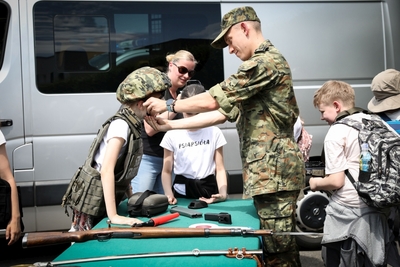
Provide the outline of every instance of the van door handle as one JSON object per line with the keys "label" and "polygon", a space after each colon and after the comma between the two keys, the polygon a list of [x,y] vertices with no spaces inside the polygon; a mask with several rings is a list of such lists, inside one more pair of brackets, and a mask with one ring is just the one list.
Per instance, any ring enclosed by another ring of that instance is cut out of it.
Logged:
{"label": "van door handle", "polygon": [[1,124],[1,128],[2,127],[12,126],[13,125],[13,121],[10,119],[0,119]]}

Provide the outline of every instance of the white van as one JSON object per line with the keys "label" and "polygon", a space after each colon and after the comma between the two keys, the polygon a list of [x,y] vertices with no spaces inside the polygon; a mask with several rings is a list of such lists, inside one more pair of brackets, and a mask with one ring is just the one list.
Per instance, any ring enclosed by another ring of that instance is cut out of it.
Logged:
{"label": "white van", "polygon": [[[27,232],[65,229],[69,228],[70,221],[59,204],[71,177],[87,156],[89,147],[100,125],[119,108],[115,95],[117,85],[134,69],[144,66],[165,67],[165,54],[182,49],[192,51],[199,63],[194,79],[198,79],[208,88],[235,72],[241,61],[233,55],[229,55],[227,49],[221,50],[214,49],[209,45],[219,32],[221,16],[236,6],[252,5],[262,21],[263,33],[285,56],[291,66],[297,100],[307,129],[313,136],[312,156],[319,156],[328,126],[319,117],[319,113],[312,105],[312,95],[326,80],[335,79],[347,81],[357,90],[357,106],[364,107],[371,97],[370,82],[375,75],[386,68],[400,68],[400,2],[396,0],[356,0],[302,1],[298,0],[244,1],[138,1],[126,0],[114,1],[2,0],[0,4],[0,108],[1,129],[7,140],[7,149],[16,181],[22,192],[23,217]],[[228,143],[225,149],[225,164],[230,178],[229,193],[241,193],[241,165],[237,133],[234,124],[226,123],[221,126]],[[324,202],[314,201],[314,197],[325,199],[325,195],[316,196],[305,190],[306,198],[299,202],[304,211],[299,216],[299,231],[321,230]]]}

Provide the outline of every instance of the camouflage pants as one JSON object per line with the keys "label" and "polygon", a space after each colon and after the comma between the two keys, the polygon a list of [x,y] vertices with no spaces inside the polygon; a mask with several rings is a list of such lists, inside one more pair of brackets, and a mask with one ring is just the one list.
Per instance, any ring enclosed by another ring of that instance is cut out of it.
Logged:
{"label": "camouflage pants", "polygon": [[[295,230],[295,214],[296,202],[299,192],[300,191],[285,191],[270,194],[258,195],[253,197],[255,206],[260,220],[260,227],[263,229],[270,229],[276,232],[290,232]],[[272,236],[263,237],[264,257],[265,266],[294,267],[301,267],[299,251],[294,236],[286,235],[274,235]]]}

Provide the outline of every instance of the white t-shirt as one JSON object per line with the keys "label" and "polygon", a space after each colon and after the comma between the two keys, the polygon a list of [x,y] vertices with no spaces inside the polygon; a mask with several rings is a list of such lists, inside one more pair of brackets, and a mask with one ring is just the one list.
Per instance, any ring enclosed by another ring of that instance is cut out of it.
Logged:
{"label": "white t-shirt", "polygon": [[126,147],[127,140],[129,132],[129,127],[127,123],[123,120],[121,119],[117,119],[113,121],[112,121],[109,127],[107,132],[104,136],[99,148],[94,158],[94,159],[97,164],[96,168],[99,172],[101,170],[102,162],[103,162],[108,142],[111,138],[118,137],[123,138],[125,141],[121,150],[119,154],[119,156],[125,151]]}
{"label": "white t-shirt", "polygon": [[[324,140],[325,162],[325,170],[326,174],[336,173],[348,169],[356,182],[358,180],[359,170],[360,146],[358,139],[358,131],[344,124],[336,124],[331,126]],[[339,204],[354,207],[366,207],[366,205],[358,195],[358,194],[354,187],[348,178],[346,177],[344,186],[336,191],[330,198]],[[369,117],[369,115],[362,113],[358,113],[356,114],[350,115],[352,119],[355,119],[361,122],[361,119]]]}
{"label": "white t-shirt", "polygon": [[0,145],[7,143],[6,142],[5,138],[1,130],[0,131]]}
{"label": "white t-shirt", "polygon": [[[193,179],[201,179],[215,173],[215,163],[214,159],[215,151],[226,144],[226,141],[221,131],[218,127],[212,126],[193,131],[183,130],[171,130],[166,133],[161,141],[160,146],[174,153],[174,173],[180,175]],[[184,185],[177,185],[176,183],[175,188],[180,194],[185,194],[185,190]]]}

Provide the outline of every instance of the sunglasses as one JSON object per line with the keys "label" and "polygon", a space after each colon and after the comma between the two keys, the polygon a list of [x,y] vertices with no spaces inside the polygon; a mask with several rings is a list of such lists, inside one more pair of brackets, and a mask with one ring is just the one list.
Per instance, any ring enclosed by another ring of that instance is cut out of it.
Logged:
{"label": "sunglasses", "polygon": [[195,71],[193,70],[189,71],[186,67],[182,66],[179,66],[174,63],[171,63],[177,67],[178,71],[180,74],[184,74],[188,73],[189,77],[192,77],[193,76]]}

